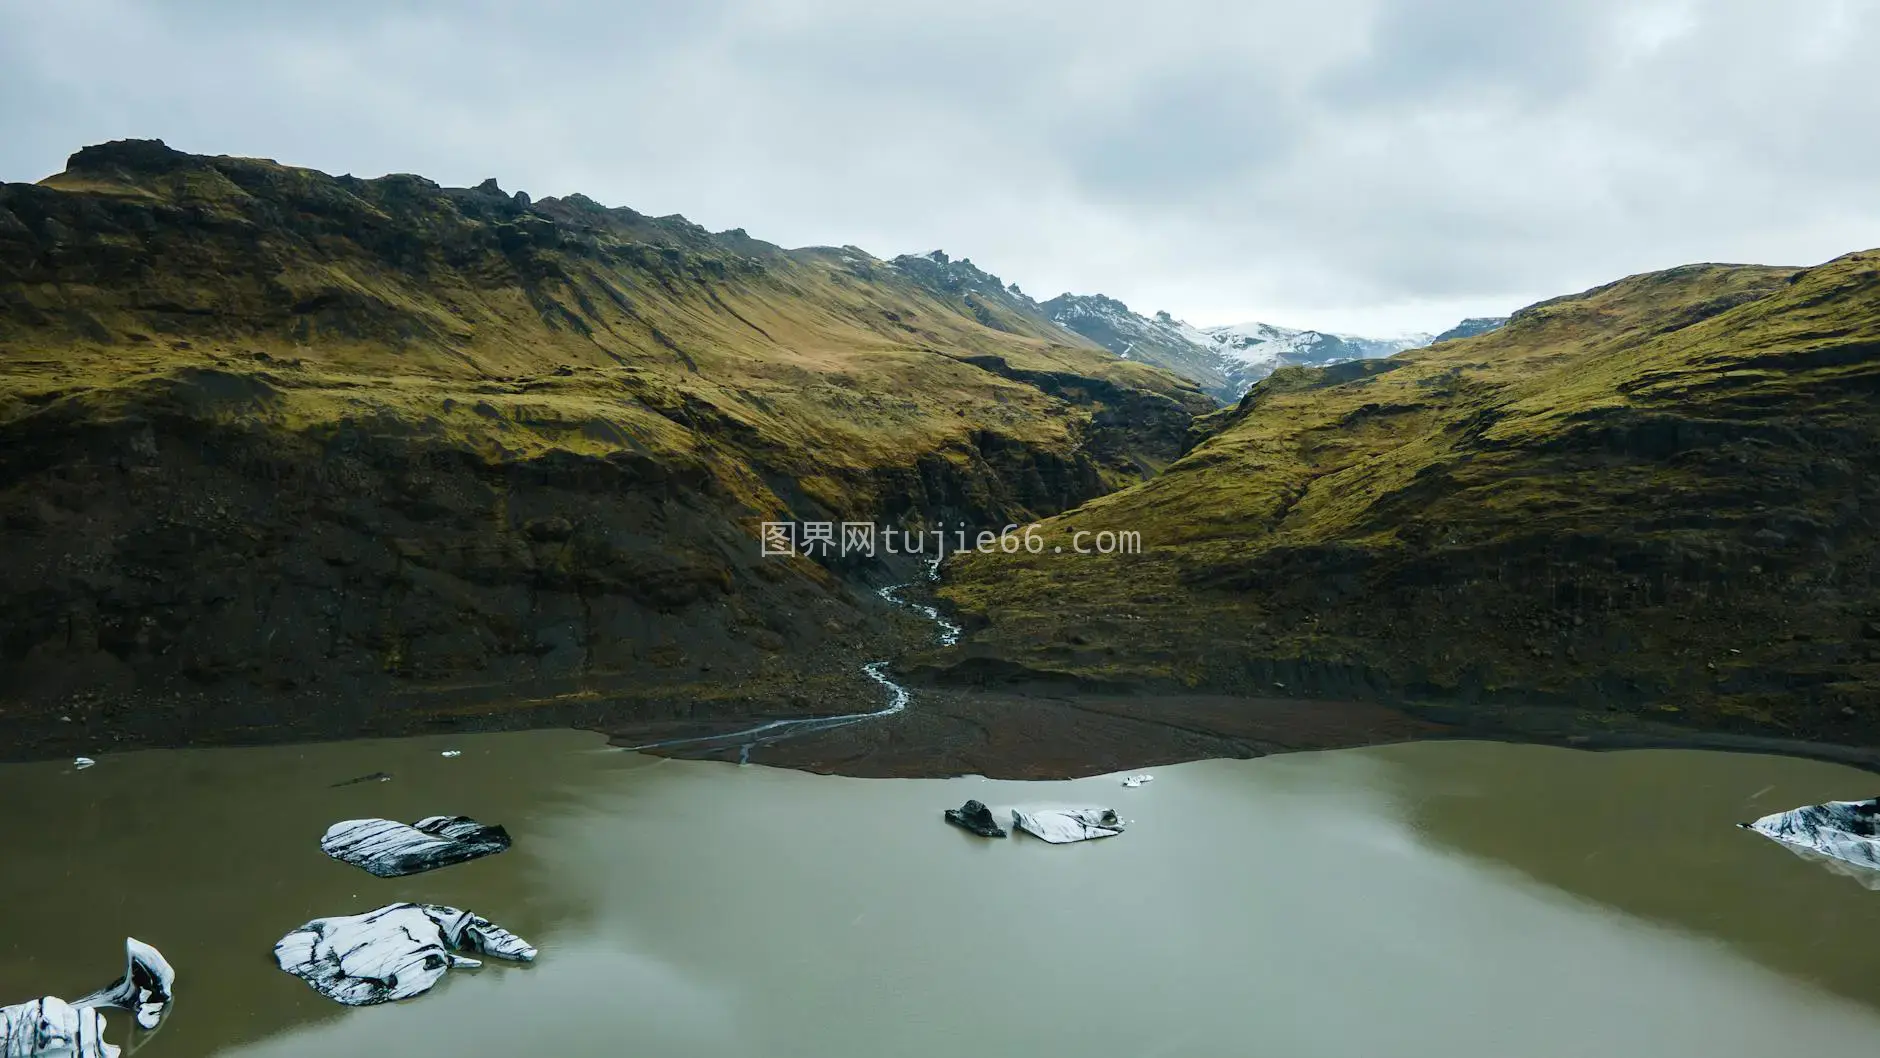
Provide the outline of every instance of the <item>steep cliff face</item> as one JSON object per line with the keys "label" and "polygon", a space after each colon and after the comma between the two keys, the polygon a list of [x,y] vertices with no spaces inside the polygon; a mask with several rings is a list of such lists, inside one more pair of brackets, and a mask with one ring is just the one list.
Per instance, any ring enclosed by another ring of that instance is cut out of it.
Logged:
{"label": "steep cliff face", "polygon": [[1647,718],[1752,733],[1860,742],[1880,735],[1880,401],[1880,253],[1866,251],[1803,270],[1705,264],[1644,275],[1522,309],[1504,327],[1381,360],[1277,372],[1196,432],[1194,449],[1157,478],[1045,521],[1043,533],[1106,529],[1141,533],[1143,554],[966,556],[947,566],[948,591],[975,626],[959,655],[965,668],[1151,687],[1203,687],[1241,692],[1555,704],[1586,709],[1592,726]]}
{"label": "steep cliff face", "polygon": [[184,155],[149,140],[88,147],[46,182],[0,186],[0,506],[11,560],[0,574],[0,727],[32,739],[43,729],[136,740],[413,729],[494,710],[491,724],[603,709],[688,709],[743,698],[820,708],[820,697],[867,694],[848,666],[898,627],[859,585],[904,572],[879,559],[760,558],[757,526],[768,519],[998,524],[1053,513],[1130,482],[1177,457],[1190,419],[1212,403],[1178,377],[1118,359],[1019,313],[984,321],[897,268],[852,248],[794,250],[571,197],[534,202],[495,185],[453,190],[410,175],[359,181],[252,159]]}

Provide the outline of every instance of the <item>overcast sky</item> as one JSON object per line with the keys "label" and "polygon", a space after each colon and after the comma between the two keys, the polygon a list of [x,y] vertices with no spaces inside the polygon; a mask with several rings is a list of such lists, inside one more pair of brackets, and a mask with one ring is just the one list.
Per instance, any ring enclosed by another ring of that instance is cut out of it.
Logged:
{"label": "overcast sky", "polygon": [[322,1],[0,0],[0,180],[35,180],[57,171],[78,146],[121,137],[156,137],[186,151],[261,156],[338,173],[416,172],[455,186],[489,177],[538,197],[573,193],[792,245],[854,244],[882,257],[943,247],[1044,298],[1065,291],[1110,293],[1143,313],[1163,308],[1200,325],[1255,320],[1372,334],[1431,329],[1646,270],[1699,260],[1808,264],[1880,242],[1880,93],[1870,71],[1880,47],[1880,5],[1857,0],[1589,0],[1555,3],[1526,0],[1074,0],[750,0]]}

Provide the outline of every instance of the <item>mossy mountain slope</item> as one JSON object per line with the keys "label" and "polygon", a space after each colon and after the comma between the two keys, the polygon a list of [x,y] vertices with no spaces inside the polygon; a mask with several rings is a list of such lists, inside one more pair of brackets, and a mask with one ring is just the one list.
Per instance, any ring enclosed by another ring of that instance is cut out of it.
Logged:
{"label": "mossy mountain slope", "polygon": [[866,694],[847,662],[892,624],[843,580],[890,575],[886,567],[758,558],[757,523],[767,519],[995,523],[1054,512],[1136,480],[1177,457],[1192,416],[1213,406],[1191,383],[1115,357],[1023,312],[975,312],[855,247],[793,250],[573,197],[533,201],[495,185],[452,190],[415,176],[337,177],[262,160],[181,154],[153,140],[86,147],[56,177],[0,187],[0,504],[11,560],[0,576],[0,727],[71,714],[76,733],[138,740],[409,729],[450,719],[491,696],[589,702],[631,693],[639,707],[750,694],[818,708],[813,658],[829,654],[827,694]]}
{"label": "mossy mountain slope", "polygon": [[1040,532],[1060,540],[1069,528],[1139,531],[1143,555],[962,556],[948,564],[946,594],[972,618],[966,660],[940,672],[952,678],[1050,678],[1272,694],[1561,704],[1595,726],[1664,721],[1749,733],[1853,742],[1880,737],[1880,252],[1868,251],[1805,269],[1702,264],[1639,276],[1522,309],[1503,328],[1382,360],[1275,372],[1234,407],[1198,424],[1195,448],[1156,479],[1047,520]]}

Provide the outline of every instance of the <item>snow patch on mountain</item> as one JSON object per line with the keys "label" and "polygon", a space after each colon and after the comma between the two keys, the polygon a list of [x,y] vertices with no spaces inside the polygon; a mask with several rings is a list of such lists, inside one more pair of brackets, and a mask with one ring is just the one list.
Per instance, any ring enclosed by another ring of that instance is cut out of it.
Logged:
{"label": "snow patch on mountain", "polygon": [[1017,286],[975,266],[969,258],[953,258],[939,251],[896,257],[886,265],[965,308],[988,327],[1042,335],[1066,331],[1105,348],[1121,358],[1160,367],[1187,378],[1221,402],[1235,402],[1256,382],[1285,366],[1325,366],[1354,360],[1384,357],[1444,339],[1482,333],[1505,322],[1495,318],[1468,319],[1440,336],[1423,333],[1378,337],[1285,327],[1259,321],[1221,326],[1197,327],[1160,310],[1146,317],[1108,296],[1063,294],[1044,302],[1034,301]]}
{"label": "snow patch on mountain", "polygon": [[1433,337],[1428,332],[1381,338],[1287,328],[1260,322],[1202,328],[1218,355],[1243,366],[1242,374],[1258,370],[1262,377],[1281,366],[1320,366],[1352,360],[1382,357],[1428,344]]}
{"label": "snow patch on mountain", "polygon": [[1198,328],[1161,310],[1145,318],[1118,300],[1101,295],[1064,295],[1039,305],[1052,321],[1108,348],[1121,357],[1153,363],[1187,376],[1222,401],[1235,401],[1257,381],[1283,366],[1323,366],[1358,359],[1378,358],[1430,343],[1432,335],[1419,333],[1380,338],[1284,327],[1261,322]]}

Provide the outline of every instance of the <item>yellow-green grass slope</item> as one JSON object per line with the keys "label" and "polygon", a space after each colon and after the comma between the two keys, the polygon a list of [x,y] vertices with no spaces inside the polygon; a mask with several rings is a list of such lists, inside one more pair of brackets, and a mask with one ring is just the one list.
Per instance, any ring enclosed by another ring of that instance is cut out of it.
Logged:
{"label": "yellow-green grass slope", "polygon": [[1072,529],[1138,531],[1146,551],[1136,556],[967,556],[948,563],[946,594],[977,626],[967,652],[1028,669],[1148,686],[1217,688],[1242,692],[1570,703],[1601,719],[1610,711],[1748,731],[1843,739],[1870,737],[1880,723],[1880,595],[1874,545],[1880,478],[1880,252],[1864,252],[1805,269],[1702,264],[1642,275],[1524,309],[1502,330],[1365,363],[1279,372],[1197,428],[1214,432],[1158,478],[1045,521],[1039,533],[1060,540]]}
{"label": "yellow-green grass slope", "polygon": [[[264,408],[243,404],[234,413],[298,432],[341,424],[422,434],[501,461],[558,450],[597,455],[625,449],[682,457],[703,455],[704,433],[739,436],[812,492],[859,513],[882,497],[841,495],[837,481],[936,452],[965,452],[984,433],[1068,454],[1078,449],[1094,402],[1054,395],[1009,374],[1067,375],[1182,414],[1209,406],[1177,377],[1119,359],[1046,322],[1010,312],[987,323],[856,249],[783,251],[735,232],[714,236],[683,221],[605,209],[579,196],[524,205],[492,188],[455,192],[411,176],[359,181],[252,159],[193,157],[134,142],[80,151],[69,171],[0,196],[0,234],[22,244],[0,275],[0,417],[12,419],[64,400],[110,405],[157,378],[192,369],[255,377],[271,391]],[[1120,482],[1161,461],[1152,442],[1102,466]]]}

